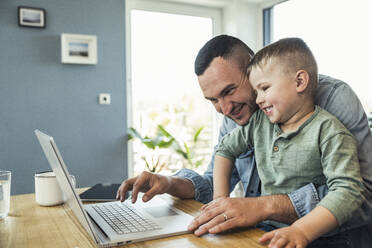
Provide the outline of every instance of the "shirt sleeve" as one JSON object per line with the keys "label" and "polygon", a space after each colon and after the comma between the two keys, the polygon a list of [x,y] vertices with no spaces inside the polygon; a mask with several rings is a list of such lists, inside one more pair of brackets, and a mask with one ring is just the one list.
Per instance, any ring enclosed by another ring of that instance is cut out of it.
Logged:
{"label": "shirt sleeve", "polygon": [[192,170],[184,168],[177,172],[174,176],[177,176],[185,178],[191,181],[194,187],[194,196],[195,200],[200,201],[198,202],[206,203],[210,202],[213,198],[213,183],[212,185],[213,178],[208,176],[202,176],[196,172]]}
{"label": "shirt sleeve", "polygon": [[306,185],[295,191],[288,194],[288,196],[298,216],[298,217],[302,217],[309,213],[310,211],[316,207],[316,206],[320,201],[318,194],[318,192],[314,184],[310,183]]}
{"label": "shirt sleeve", "polygon": [[242,127],[239,127],[235,129],[230,133],[224,136],[217,148],[215,154],[226,158],[234,162],[236,158],[240,155],[244,153],[248,150],[252,149],[252,145],[250,137],[251,126],[253,128],[255,124],[255,114],[250,118],[250,122],[246,125]]}
{"label": "shirt sleeve", "polygon": [[[350,220],[340,227],[340,231],[344,231],[356,228],[368,224],[372,227],[372,152],[372,137],[367,117],[358,97],[350,87],[349,85],[339,80],[323,75],[319,75],[319,85],[315,102],[320,106],[335,116],[353,135],[357,141],[358,151],[358,156],[360,167],[360,171],[365,188],[364,194],[365,200],[360,208],[357,209],[353,214]],[[322,199],[329,191],[328,187],[325,185],[316,187],[318,198]],[[316,205],[316,200],[311,203],[308,200],[308,204],[293,205],[295,208],[300,210],[301,206],[312,206]],[[308,213],[312,209],[302,209],[305,211],[298,211],[298,213]],[[300,192],[294,192],[288,195],[290,198],[299,193]]]}
{"label": "shirt sleeve", "polygon": [[[191,181],[194,186],[195,192],[195,200],[203,203],[207,203],[213,200],[213,176],[214,158],[217,147],[215,145],[214,151],[212,155],[206,171],[201,175],[196,172],[192,170],[186,169],[182,169],[175,174],[175,176],[179,176],[187,179]],[[219,136],[218,141],[219,139],[219,143],[223,137],[228,133],[235,129],[238,126],[226,117],[223,120],[221,127],[219,131]],[[236,185],[240,180],[239,175],[235,167],[234,167],[230,181],[230,193],[234,189]]]}
{"label": "shirt sleeve", "polygon": [[[326,135],[325,139],[321,141],[320,148],[322,156],[323,173],[326,177],[329,190],[328,194],[320,201],[318,205],[327,208],[336,218],[340,226],[341,225],[351,218],[353,212],[361,206],[364,199],[363,194],[365,188],[360,173],[360,169],[357,154],[356,142],[354,138],[351,134],[344,132],[340,132],[329,137]],[[326,133],[328,128],[326,126],[323,131]]]}

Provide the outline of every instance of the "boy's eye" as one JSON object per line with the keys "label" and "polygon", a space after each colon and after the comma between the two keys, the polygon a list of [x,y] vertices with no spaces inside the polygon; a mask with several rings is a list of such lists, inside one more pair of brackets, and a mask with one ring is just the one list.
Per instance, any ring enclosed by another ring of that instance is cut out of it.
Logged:
{"label": "boy's eye", "polygon": [[270,87],[268,86],[263,86],[262,89],[264,91],[265,91]]}

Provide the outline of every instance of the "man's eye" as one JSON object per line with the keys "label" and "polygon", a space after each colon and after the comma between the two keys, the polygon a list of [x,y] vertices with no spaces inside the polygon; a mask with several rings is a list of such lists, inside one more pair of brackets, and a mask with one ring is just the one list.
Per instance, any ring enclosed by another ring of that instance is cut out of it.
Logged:
{"label": "man's eye", "polygon": [[227,90],[226,89],[225,95],[228,95],[233,93],[235,88],[231,88]]}
{"label": "man's eye", "polygon": [[269,88],[269,86],[266,86],[262,87],[262,90],[265,91]]}

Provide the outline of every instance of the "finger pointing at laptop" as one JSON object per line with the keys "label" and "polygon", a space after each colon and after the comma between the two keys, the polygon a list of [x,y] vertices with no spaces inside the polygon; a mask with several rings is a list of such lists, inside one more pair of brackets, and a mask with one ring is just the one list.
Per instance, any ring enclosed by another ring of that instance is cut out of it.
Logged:
{"label": "finger pointing at laptop", "polygon": [[139,175],[135,177],[125,180],[118,189],[116,198],[121,201],[125,201],[125,196],[128,191],[132,191],[132,201],[134,204],[137,200],[139,191],[144,193],[142,199],[145,203],[146,202],[152,199],[155,195],[160,194],[166,193],[182,198],[194,198],[194,187],[192,183],[188,180],[180,177],[166,176],[152,173],[145,171]]}

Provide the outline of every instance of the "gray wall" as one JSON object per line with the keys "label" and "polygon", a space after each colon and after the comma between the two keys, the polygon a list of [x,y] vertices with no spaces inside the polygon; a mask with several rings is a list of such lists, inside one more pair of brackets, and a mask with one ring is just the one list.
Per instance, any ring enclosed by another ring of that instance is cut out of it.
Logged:
{"label": "gray wall", "polygon": [[[34,134],[34,129],[39,129],[54,137],[70,173],[76,176],[78,186],[88,186],[100,182],[120,182],[127,176],[126,107],[125,64],[125,19],[124,0],[0,0],[0,7],[0,169],[12,170],[12,194],[29,193],[34,191],[34,173],[50,169]],[[74,65],[61,63],[60,33],[97,35],[98,57],[98,65]],[[18,5],[43,8],[47,11],[47,29],[18,27],[17,10]],[[98,105],[98,93],[111,93],[111,105]]]}

